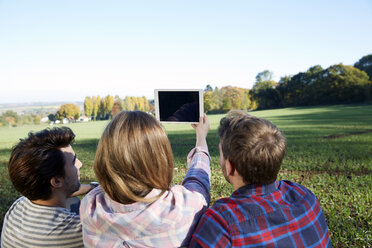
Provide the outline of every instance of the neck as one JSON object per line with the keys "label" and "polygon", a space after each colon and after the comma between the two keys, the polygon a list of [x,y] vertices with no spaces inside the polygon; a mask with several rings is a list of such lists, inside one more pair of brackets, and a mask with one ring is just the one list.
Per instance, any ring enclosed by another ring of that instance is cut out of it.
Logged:
{"label": "neck", "polygon": [[234,188],[236,190],[244,186],[248,185],[248,184],[244,182],[243,178],[237,173],[233,175],[228,176],[228,180],[230,183]]}
{"label": "neck", "polygon": [[37,199],[39,200],[33,200],[32,202],[35,204],[44,206],[55,207],[61,207],[65,208],[66,206],[66,197],[62,197],[55,193],[52,193],[52,195],[49,199],[45,200]]}
{"label": "neck", "polygon": [[248,185],[244,180],[242,176],[241,176],[236,170],[234,174],[229,177],[231,178],[229,178],[232,185],[234,186],[235,190],[236,190],[244,186]]}
{"label": "neck", "polygon": [[231,183],[234,187],[235,191],[236,190],[242,187],[247,185],[247,184],[241,181],[239,182]]}

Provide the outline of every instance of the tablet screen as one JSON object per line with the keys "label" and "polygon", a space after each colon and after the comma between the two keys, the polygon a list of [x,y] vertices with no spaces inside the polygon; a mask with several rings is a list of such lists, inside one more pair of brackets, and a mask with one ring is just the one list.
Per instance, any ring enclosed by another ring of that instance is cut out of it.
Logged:
{"label": "tablet screen", "polygon": [[199,118],[203,112],[203,90],[155,90],[156,114],[157,119],[162,122],[183,123],[199,123]]}

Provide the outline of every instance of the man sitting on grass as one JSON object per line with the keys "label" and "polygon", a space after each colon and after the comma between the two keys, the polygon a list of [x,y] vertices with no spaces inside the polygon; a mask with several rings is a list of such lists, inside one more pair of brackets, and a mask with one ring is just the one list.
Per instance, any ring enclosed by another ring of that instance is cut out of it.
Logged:
{"label": "man sitting on grass", "polygon": [[79,171],[82,164],[76,157],[71,145],[75,135],[69,128],[56,128],[52,129],[46,129],[36,133],[29,133],[28,138],[22,140],[13,148],[8,166],[9,176],[16,190],[24,196],[16,200],[5,215],[1,239],[1,247],[83,247],[82,234],[82,227],[79,215],[66,209],[66,204],[69,197],[87,193],[95,186],[88,185],[81,185]]}
{"label": "man sitting on grass", "polygon": [[231,111],[225,118],[221,119],[218,131],[220,138],[219,150],[220,154],[220,164],[226,180],[234,186],[235,190],[231,197],[220,199],[209,209],[203,215],[192,238],[191,247],[331,247],[327,224],[320,205],[316,198],[310,190],[298,184],[288,181],[277,181],[277,177],[286,149],[286,140],[282,133],[270,121],[252,116],[243,111]]}

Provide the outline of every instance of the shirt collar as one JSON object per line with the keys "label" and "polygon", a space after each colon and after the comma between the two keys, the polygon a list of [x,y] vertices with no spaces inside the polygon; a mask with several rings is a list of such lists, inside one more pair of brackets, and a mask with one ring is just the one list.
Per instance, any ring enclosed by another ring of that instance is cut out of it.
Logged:
{"label": "shirt collar", "polygon": [[[117,212],[128,212],[140,210],[145,209],[151,204],[153,203],[136,202],[129,204],[123,204],[115,201],[110,198],[109,195],[102,190],[106,203],[106,205],[110,207],[112,211]],[[157,189],[153,189],[144,197],[146,198],[150,198],[158,196],[161,192],[161,190]],[[164,197],[167,193],[166,191],[160,198]]]}
{"label": "shirt collar", "polygon": [[275,182],[271,184],[263,185],[254,184],[246,185],[240,188],[233,192],[233,196],[244,195],[258,195],[256,196],[262,195],[269,194],[277,190],[279,186],[279,182],[276,180]]}

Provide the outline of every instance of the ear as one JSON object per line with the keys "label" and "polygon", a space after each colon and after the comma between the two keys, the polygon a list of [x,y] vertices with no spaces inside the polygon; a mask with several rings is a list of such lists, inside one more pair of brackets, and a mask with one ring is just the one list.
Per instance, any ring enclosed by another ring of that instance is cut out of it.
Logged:
{"label": "ear", "polygon": [[59,188],[63,186],[63,179],[60,177],[55,176],[57,177],[53,177],[50,179],[50,183],[52,187],[53,188]]}
{"label": "ear", "polygon": [[228,176],[234,176],[234,175],[236,172],[235,166],[227,159],[225,163],[225,167],[226,173]]}

